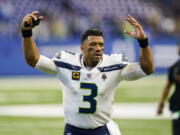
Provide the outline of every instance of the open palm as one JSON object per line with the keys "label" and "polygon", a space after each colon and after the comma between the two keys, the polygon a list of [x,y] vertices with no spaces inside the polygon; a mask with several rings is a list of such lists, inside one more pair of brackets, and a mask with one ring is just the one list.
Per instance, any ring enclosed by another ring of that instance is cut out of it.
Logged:
{"label": "open palm", "polygon": [[124,30],[124,33],[129,35],[139,40],[141,40],[147,38],[147,37],[142,27],[138,22],[136,19],[129,15],[128,15],[126,19],[126,21],[127,21],[133,26],[133,30],[131,31]]}

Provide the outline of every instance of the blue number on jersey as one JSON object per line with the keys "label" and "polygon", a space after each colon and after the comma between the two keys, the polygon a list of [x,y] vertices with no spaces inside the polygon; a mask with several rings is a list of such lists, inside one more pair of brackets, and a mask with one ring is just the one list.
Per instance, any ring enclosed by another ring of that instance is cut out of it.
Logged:
{"label": "blue number on jersey", "polygon": [[95,98],[97,95],[97,88],[96,84],[88,83],[81,83],[80,86],[81,89],[91,90],[91,94],[89,95],[84,95],[83,97],[83,101],[88,102],[90,103],[90,107],[88,108],[81,108],[80,106],[79,110],[79,113],[83,113],[87,114],[91,113],[91,114],[96,112],[96,108],[97,102],[95,99]]}

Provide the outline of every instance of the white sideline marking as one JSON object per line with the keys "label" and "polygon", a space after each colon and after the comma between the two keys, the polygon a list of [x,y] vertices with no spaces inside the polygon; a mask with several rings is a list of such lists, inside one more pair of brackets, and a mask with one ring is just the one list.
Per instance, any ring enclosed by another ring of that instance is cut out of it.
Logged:
{"label": "white sideline marking", "polygon": [[[161,116],[157,116],[156,113],[157,104],[155,103],[148,103],[144,104],[134,103],[123,103],[121,104],[115,104],[113,107],[113,118],[130,119],[170,119],[171,117],[171,115],[167,107],[164,108],[164,114]],[[18,105],[4,106],[0,106],[0,116],[24,116],[43,117],[64,117],[63,108],[63,106],[59,104],[52,104],[50,105]]]}

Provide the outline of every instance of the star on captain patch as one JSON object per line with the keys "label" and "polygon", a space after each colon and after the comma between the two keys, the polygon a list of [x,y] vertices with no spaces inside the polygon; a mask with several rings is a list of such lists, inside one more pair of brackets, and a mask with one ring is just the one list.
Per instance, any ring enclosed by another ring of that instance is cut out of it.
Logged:
{"label": "star on captain patch", "polygon": [[72,72],[72,80],[79,80],[80,78],[80,72]]}
{"label": "star on captain patch", "polygon": [[102,77],[103,80],[105,81],[107,78],[106,74],[103,74]]}

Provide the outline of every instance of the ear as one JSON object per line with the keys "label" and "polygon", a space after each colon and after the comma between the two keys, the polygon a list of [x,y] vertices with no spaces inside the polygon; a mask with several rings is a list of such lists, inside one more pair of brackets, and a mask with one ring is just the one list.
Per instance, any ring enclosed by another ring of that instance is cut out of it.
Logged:
{"label": "ear", "polygon": [[82,51],[84,50],[84,46],[82,44],[80,47],[81,52]]}

